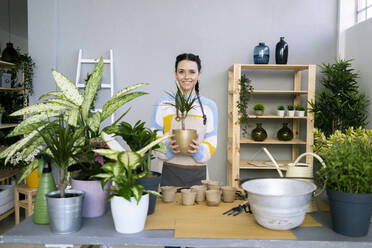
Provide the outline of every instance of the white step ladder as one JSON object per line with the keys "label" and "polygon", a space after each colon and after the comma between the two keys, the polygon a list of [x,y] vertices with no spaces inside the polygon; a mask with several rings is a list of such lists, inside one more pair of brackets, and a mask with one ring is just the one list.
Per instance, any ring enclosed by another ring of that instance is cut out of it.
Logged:
{"label": "white step ladder", "polygon": [[[110,66],[110,82],[108,83],[101,83],[101,88],[104,89],[110,89],[110,96],[112,97],[114,94],[114,76],[113,55],[113,51],[114,50],[110,49],[110,55],[109,59],[103,59],[103,63],[105,64],[109,64]],[[76,78],[75,83],[78,88],[85,88],[85,84],[80,83],[79,80],[80,80],[81,68],[82,64],[97,64],[99,61],[99,59],[83,59],[82,56],[82,49],[79,49],[78,61],[77,66]],[[112,114],[111,117],[111,124],[114,123],[114,114]],[[97,111],[102,111],[102,109],[95,109],[95,113]]]}

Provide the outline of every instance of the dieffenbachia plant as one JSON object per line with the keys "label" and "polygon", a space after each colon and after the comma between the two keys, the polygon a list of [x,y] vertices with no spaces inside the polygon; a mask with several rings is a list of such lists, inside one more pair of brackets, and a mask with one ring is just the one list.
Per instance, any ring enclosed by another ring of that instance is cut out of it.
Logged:
{"label": "dieffenbachia plant", "polygon": [[[105,103],[101,112],[92,113],[91,106],[99,88],[102,76],[103,62],[102,57],[94,69],[87,83],[83,95],[72,81],[56,70],[52,70],[53,77],[59,90],[50,92],[41,96],[39,100],[43,99],[43,102],[30,105],[11,114],[11,116],[19,116],[28,115],[28,117],[19,124],[7,137],[24,135],[24,137],[0,153],[0,158],[5,158],[6,164],[15,153],[25,150],[23,153],[23,159],[27,158],[37,147],[45,143],[40,133],[47,126],[50,121],[49,119],[63,114],[65,119],[69,125],[76,128],[86,138],[85,143],[90,144],[90,139],[98,137],[103,130],[107,133],[111,133],[115,128],[116,124],[128,111],[125,112],[113,125],[100,129],[101,123],[114,113],[120,107],[131,100],[148,93],[142,92],[130,92],[146,84],[144,83],[135,84],[119,91]],[[21,179],[22,180],[34,170],[38,166],[39,162],[35,158],[27,167]],[[50,150],[46,147],[46,153],[52,156]],[[42,163],[39,167],[42,171]]]}

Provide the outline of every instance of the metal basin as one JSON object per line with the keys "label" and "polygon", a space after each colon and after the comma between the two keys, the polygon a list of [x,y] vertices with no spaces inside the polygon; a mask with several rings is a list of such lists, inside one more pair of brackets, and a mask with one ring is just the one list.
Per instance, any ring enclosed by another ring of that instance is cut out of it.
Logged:
{"label": "metal basin", "polygon": [[275,230],[288,230],[296,227],[302,224],[312,196],[312,192],[316,191],[316,185],[312,183],[292,179],[282,178],[268,178],[266,179],[255,179],[247,181],[242,184],[242,188],[248,192],[248,200],[255,218],[258,223],[264,227]]}

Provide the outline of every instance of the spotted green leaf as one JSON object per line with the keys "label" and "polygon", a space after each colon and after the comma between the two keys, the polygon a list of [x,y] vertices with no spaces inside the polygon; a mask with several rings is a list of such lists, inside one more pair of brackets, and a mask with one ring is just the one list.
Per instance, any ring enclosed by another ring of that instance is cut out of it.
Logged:
{"label": "spotted green leaf", "polygon": [[83,97],[80,93],[78,89],[73,82],[72,82],[66,77],[61,73],[55,70],[52,70],[52,74],[57,85],[67,99],[71,101],[75,104],[79,106],[81,106],[81,105],[83,101]]}
{"label": "spotted green leaf", "polygon": [[93,117],[87,119],[87,123],[89,127],[94,133],[98,133],[100,127],[101,121],[101,114],[100,112],[96,112]]}
{"label": "spotted green leaf", "polygon": [[50,98],[52,99],[47,99],[46,102],[59,104],[62,105],[72,108],[77,108],[79,107],[72,102],[64,99],[54,98]]}
{"label": "spotted green leaf", "polygon": [[121,152],[118,157],[119,161],[124,165],[127,170],[131,170],[136,168],[139,164],[141,157],[140,155],[135,152],[123,151],[125,152]]}
{"label": "spotted green leaf", "polygon": [[40,100],[47,97],[51,96],[55,96],[55,97],[63,99],[64,98],[65,98],[64,94],[62,92],[58,91],[53,91],[48,93],[47,93],[40,96],[39,99]]}

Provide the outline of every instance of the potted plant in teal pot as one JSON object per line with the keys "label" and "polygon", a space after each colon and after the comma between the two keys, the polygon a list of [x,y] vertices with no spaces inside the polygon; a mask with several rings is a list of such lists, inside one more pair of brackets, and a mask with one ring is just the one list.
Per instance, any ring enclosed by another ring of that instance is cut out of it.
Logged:
{"label": "potted plant in teal pot", "polygon": [[321,131],[315,131],[315,144],[314,151],[320,155],[325,161],[326,167],[322,167],[318,172],[319,179],[326,185],[328,197],[330,202],[330,209],[332,220],[332,227],[335,232],[352,237],[367,236],[372,210],[372,130],[349,128],[343,133],[337,129],[328,139]]}
{"label": "potted plant in teal pot", "polygon": [[[111,210],[115,228],[117,232],[129,234],[130,233],[136,233],[142,231],[144,228],[148,210],[149,198],[149,194],[154,194],[159,196],[158,192],[144,189],[143,185],[142,185],[137,181],[148,176],[152,173],[145,171],[137,174],[137,169],[141,164],[146,153],[153,147],[172,136],[164,136],[166,137],[160,138],[135,152],[129,151],[121,151],[117,150],[118,143],[114,149],[98,149],[94,151],[112,161],[105,163],[102,168],[104,172],[96,175],[97,178],[101,178],[102,185],[105,185],[108,181],[112,181],[112,186],[109,191],[109,199],[111,199]],[[110,148],[114,148],[109,143]],[[106,137],[103,133],[103,137]]]}
{"label": "potted plant in teal pot", "polygon": [[[157,130],[152,130],[149,128],[145,127],[145,122],[141,121],[136,122],[133,126],[129,123],[125,122],[121,122],[115,135],[122,137],[132,151],[137,151],[148,145],[153,142],[157,139]],[[136,170],[136,174],[140,174],[144,172],[149,172],[150,174],[146,177],[139,179],[138,182],[139,184],[143,185],[145,190],[157,191],[160,184],[161,178],[161,174],[157,172],[151,170],[151,160],[155,158],[152,154],[152,150],[157,150],[161,152],[166,152],[166,148],[163,143],[159,143],[147,151],[142,158],[141,163]],[[155,210],[156,202],[156,195],[152,194],[151,193],[149,203],[148,214],[153,214]]]}

